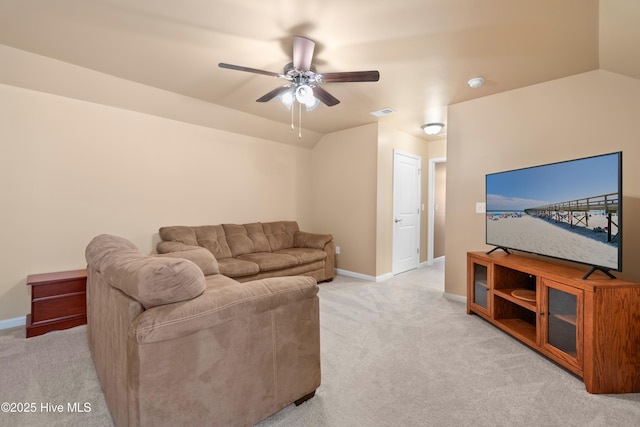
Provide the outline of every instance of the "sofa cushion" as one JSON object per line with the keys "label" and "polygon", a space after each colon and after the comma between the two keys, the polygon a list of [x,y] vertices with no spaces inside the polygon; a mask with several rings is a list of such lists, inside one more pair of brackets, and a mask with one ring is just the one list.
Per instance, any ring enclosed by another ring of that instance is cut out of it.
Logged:
{"label": "sofa cushion", "polygon": [[288,248],[290,249],[285,249],[275,252],[275,254],[282,255],[286,255],[291,256],[296,258],[298,264],[306,264],[326,259],[327,255],[325,251],[319,249],[303,248]]}
{"label": "sofa cushion", "polygon": [[265,235],[262,223],[252,223],[250,224],[244,224],[245,229],[246,227],[248,237],[254,242],[254,252],[270,252],[271,248],[268,240],[266,235]]}
{"label": "sofa cushion", "polygon": [[269,243],[260,223],[254,223],[250,224],[239,225],[233,224],[223,224],[226,240],[231,251],[233,257],[237,257],[241,255],[257,252],[270,252],[271,250]]}
{"label": "sofa cushion", "polygon": [[231,277],[240,277],[253,275],[258,273],[260,269],[259,268],[258,264],[250,261],[242,260],[234,258],[227,258],[218,260],[219,269],[221,274]]}
{"label": "sofa cushion", "polygon": [[156,306],[192,299],[202,294],[205,289],[205,279],[202,270],[194,263],[185,259],[152,257],[138,253],[124,252],[110,254],[105,257],[101,265],[103,276],[107,283],[140,302],[146,309]]}
{"label": "sofa cushion", "polygon": [[178,242],[161,242],[164,243],[163,247],[167,252],[153,255],[158,257],[179,258],[186,259],[195,263],[202,271],[205,276],[219,273],[219,267],[217,261],[211,252],[205,248],[197,246],[188,246]]}
{"label": "sofa cushion", "polygon": [[232,256],[230,249],[227,242],[223,227],[220,225],[207,225],[203,226],[199,226],[193,227],[195,231],[198,243],[198,245],[210,250],[216,259],[228,258]]}
{"label": "sofa cushion", "polygon": [[294,247],[294,234],[299,231],[297,222],[293,221],[279,221],[277,222],[263,223],[263,228],[270,245],[271,249],[273,252],[289,248]]}
{"label": "sofa cushion", "polygon": [[299,259],[296,257],[288,254],[282,253],[258,252],[260,253],[252,253],[239,256],[238,259],[252,262],[258,264],[260,272],[277,270],[295,266],[299,264]]}
{"label": "sofa cushion", "polygon": [[161,227],[159,230],[159,235],[162,240],[169,241],[174,241],[183,243],[190,246],[198,246],[198,243],[194,228],[187,226],[168,226],[166,227]]}
{"label": "sofa cushion", "polygon": [[160,227],[159,234],[162,240],[167,241],[174,241],[183,243],[192,246],[200,246],[209,250],[214,256],[218,260],[231,257],[232,253],[227,243],[224,231],[222,225],[208,225],[204,226],[197,226],[193,227],[187,226],[176,226]]}

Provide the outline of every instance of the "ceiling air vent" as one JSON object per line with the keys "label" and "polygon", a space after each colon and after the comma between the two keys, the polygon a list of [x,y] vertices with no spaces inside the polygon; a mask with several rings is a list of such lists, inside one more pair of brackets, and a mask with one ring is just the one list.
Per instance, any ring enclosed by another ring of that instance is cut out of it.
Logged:
{"label": "ceiling air vent", "polygon": [[376,117],[382,117],[393,113],[396,111],[392,108],[384,108],[379,110],[371,112],[370,113],[370,114]]}

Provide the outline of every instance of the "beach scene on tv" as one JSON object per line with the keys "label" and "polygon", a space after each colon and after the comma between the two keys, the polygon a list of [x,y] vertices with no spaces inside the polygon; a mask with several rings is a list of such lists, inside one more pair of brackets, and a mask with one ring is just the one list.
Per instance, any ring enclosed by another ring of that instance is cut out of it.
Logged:
{"label": "beach scene on tv", "polygon": [[619,186],[619,153],[487,175],[486,180],[486,244],[565,259],[611,269],[618,270],[618,249],[620,237]]}

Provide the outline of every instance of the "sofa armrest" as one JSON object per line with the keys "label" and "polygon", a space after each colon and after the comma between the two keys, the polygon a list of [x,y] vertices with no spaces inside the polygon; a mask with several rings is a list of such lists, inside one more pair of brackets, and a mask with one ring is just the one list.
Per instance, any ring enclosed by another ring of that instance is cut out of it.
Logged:
{"label": "sofa armrest", "polygon": [[294,247],[303,248],[324,249],[327,243],[333,240],[333,236],[330,234],[319,234],[299,231],[294,234]]}
{"label": "sofa armrest", "polygon": [[242,317],[275,309],[281,306],[316,297],[318,290],[315,278],[303,276],[293,276],[263,279],[216,288],[209,288],[200,296],[191,300],[152,308],[142,313],[131,325],[129,333],[137,343],[150,343],[178,338]]}
{"label": "sofa armrest", "polygon": [[158,254],[154,256],[160,257],[181,258],[189,260],[195,263],[202,271],[205,276],[216,274],[220,273],[218,263],[216,259],[208,249],[198,246],[193,246],[178,242],[168,241],[160,241],[157,246]]}

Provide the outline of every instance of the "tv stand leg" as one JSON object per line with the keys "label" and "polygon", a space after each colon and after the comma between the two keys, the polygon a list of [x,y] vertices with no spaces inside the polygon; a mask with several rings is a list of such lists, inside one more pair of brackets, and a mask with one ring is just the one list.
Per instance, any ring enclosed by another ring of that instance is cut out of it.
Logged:
{"label": "tv stand leg", "polygon": [[616,279],[616,278],[608,269],[600,267],[592,266],[588,272],[581,279],[586,280],[590,275],[596,271],[600,271],[612,279]]}
{"label": "tv stand leg", "polygon": [[487,255],[490,254],[495,251],[499,249],[500,249],[507,253],[507,254],[511,254],[508,248],[497,246],[486,253]]}

